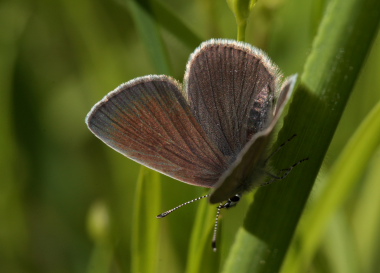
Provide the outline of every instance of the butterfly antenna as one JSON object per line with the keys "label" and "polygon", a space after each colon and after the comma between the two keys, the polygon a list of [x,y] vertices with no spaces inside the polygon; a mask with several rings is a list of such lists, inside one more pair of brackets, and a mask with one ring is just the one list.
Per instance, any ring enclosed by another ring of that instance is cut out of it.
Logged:
{"label": "butterfly antenna", "polygon": [[216,243],[217,237],[218,225],[220,213],[221,209],[225,207],[224,206],[221,202],[220,204],[217,208],[217,212],[215,220],[213,235],[212,242],[212,247],[214,252],[218,251],[217,250]]}
{"label": "butterfly antenna", "polygon": [[268,156],[264,163],[264,167],[267,164],[268,160],[278,152],[288,143],[294,138],[298,135],[296,134],[295,134],[292,136],[283,143],[274,151]]}
{"label": "butterfly antenna", "polygon": [[165,212],[158,215],[157,214],[157,218],[161,218],[165,217],[174,211],[184,206],[199,200],[204,198],[209,197],[210,194],[206,195],[205,195],[194,199],[184,203],[176,207]]}
{"label": "butterfly antenna", "polygon": [[283,174],[279,176],[272,174],[268,172],[266,172],[267,175],[271,177],[273,178],[268,182],[262,184],[259,186],[265,186],[270,184],[274,181],[277,180],[281,180],[287,177],[292,170],[297,166],[303,162],[309,160],[309,158],[305,158],[297,162],[288,168],[282,169],[281,168],[280,172],[284,172]]}

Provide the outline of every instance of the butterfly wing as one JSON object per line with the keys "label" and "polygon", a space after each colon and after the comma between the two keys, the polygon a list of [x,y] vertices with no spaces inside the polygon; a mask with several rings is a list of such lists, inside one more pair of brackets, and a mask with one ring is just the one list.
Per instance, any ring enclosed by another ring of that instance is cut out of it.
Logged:
{"label": "butterfly wing", "polygon": [[227,200],[234,195],[251,189],[260,184],[260,176],[263,174],[261,169],[262,159],[274,128],[286,105],[290,98],[298,76],[295,75],[287,79],[283,85],[276,104],[274,117],[269,126],[264,130],[253,136],[240,153],[234,163],[230,167],[222,176],[216,185],[214,190],[210,197],[210,203],[218,203]]}
{"label": "butterfly wing", "polygon": [[89,128],[95,135],[109,146],[132,160],[179,180],[190,184],[206,187],[212,187],[227,167],[226,159],[208,137],[195,118],[181,93],[179,84],[172,78],[165,76],[156,76],[152,75],[135,79],[120,86],[95,105],[86,118],[86,122]]}
{"label": "butterfly wing", "polygon": [[201,125],[212,142],[217,144],[224,155],[229,156],[231,163],[253,135],[265,129],[273,118],[273,102],[276,91],[280,89],[277,80],[279,76],[278,68],[272,63],[265,53],[245,43],[227,40],[214,40],[203,43],[190,57],[185,76],[185,95],[196,118]]}

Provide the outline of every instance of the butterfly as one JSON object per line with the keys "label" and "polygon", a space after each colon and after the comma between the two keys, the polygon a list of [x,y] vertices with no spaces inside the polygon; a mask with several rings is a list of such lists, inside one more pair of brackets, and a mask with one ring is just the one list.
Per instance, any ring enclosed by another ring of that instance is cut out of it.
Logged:
{"label": "butterfly", "polygon": [[[187,64],[183,84],[166,75],[150,75],[137,78],[121,85],[107,95],[92,108],[86,118],[87,127],[101,140],[116,151],[137,162],[168,176],[189,184],[213,189],[208,199],[212,203],[228,202],[223,207],[234,206],[242,193],[260,185],[266,162],[265,155],[274,129],[292,93],[296,80],[296,75],[283,80],[279,69],[267,56],[264,52],[246,43],[222,39],[211,39],[201,44],[191,55]],[[168,215],[164,213],[161,217]]]}

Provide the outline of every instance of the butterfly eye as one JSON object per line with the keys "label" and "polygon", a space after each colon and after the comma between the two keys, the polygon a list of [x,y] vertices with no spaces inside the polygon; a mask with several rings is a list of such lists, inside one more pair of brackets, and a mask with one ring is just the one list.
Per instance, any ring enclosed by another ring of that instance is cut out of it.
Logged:
{"label": "butterfly eye", "polygon": [[240,197],[241,199],[240,195],[236,195],[232,197],[229,199],[229,200],[234,203],[238,203],[236,202],[240,201]]}
{"label": "butterfly eye", "polygon": [[228,208],[226,209],[230,208],[235,207],[240,200],[241,199],[241,195],[239,194],[237,194],[229,198],[227,202],[221,206],[223,207],[221,208]]}

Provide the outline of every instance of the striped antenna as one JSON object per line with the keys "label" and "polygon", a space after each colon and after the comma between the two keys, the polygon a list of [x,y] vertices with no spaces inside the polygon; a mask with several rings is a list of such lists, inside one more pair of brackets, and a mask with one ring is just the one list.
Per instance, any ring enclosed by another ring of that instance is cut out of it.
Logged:
{"label": "striped antenna", "polygon": [[204,198],[209,197],[209,193],[208,195],[205,195],[194,199],[184,203],[176,207],[165,212],[158,215],[157,214],[157,218],[161,218],[165,217],[174,211],[184,206],[194,202],[200,200]]}

